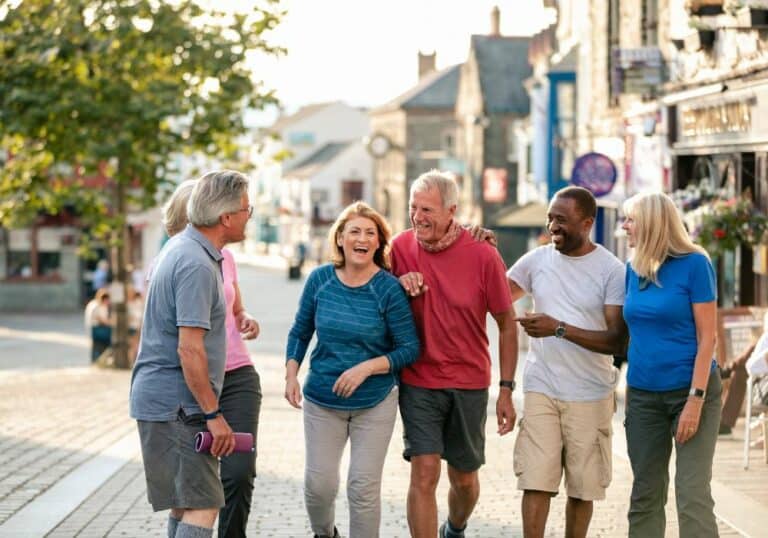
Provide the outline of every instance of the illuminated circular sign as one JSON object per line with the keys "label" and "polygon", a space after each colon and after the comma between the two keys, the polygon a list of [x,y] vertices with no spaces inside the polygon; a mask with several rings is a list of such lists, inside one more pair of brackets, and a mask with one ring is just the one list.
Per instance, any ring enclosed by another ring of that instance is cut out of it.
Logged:
{"label": "illuminated circular sign", "polygon": [[571,183],[585,188],[592,192],[596,197],[604,196],[612,190],[617,178],[617,170],[612,160],[607,156],[603,154],[594,152],[590,152],[581,156],[575,161],[571,176]]}

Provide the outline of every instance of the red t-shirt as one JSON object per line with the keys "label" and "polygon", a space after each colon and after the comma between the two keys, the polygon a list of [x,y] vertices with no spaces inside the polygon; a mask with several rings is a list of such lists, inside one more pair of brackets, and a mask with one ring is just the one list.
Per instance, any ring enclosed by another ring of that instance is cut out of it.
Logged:
{"label": "red t-shirt", "polygon": [[420,247],[412,230],[407,230],[395,236],[392,246],[392,272],[398,277],[409,272],[421,272],[429,290],[410,302],[422,345],[420,355],[416,361],[401,371],[401,379],[406,384],[433,389],[448,388],[471,389],[484,389],[490,385],[491,366],[486,329],[486,313],[499,314],[511,309],[512,301],[505,274],[505,265],[497,250],[485,242],[475,241],[465,229],[451,246],[441,252],[431,253]]}

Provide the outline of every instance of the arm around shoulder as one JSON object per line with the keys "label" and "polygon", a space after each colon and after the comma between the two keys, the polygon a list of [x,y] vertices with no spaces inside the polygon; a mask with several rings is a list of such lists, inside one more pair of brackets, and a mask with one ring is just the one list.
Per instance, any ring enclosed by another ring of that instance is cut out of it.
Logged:
{"label": "arm around shoulder", "polygon": [[409,302],[398,281],[394,278],[389,287],[387,306],[384,317],[393,341],[393,350],[387,354],[391,370],[395,372],[412,363],[417,359],[421,347]]}

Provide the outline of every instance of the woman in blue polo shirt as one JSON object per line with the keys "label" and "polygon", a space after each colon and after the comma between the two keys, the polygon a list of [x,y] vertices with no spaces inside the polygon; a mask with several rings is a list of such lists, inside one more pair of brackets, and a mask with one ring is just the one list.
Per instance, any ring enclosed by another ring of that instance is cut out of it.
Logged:
{"label": "woman in blue polo shirt", "polygon": [[713,357],[716,338],[716,281],[712,264],[704,249],[692,242],[673,201],[664,193],[643,193],[628,199],[624,204],[625,221],[623,227],[627,233],[629,245],[635,249],[627,268],[624,316],[629,332],[626,416],[625,422],[628,451],[634,477],[629,510],[629,536],[646,538],[663,537],[665,533],[665,506],[669,479],[668,468],[673,441],[676,453],[675,485],[680,538],[718,536],[710,487],[712,464],[720,419],[721,385]]}
{"label": "woman in blue polo shirt", "polygon": [[302,393],[297,374],[313,334],[317,337],[303,391],[306,457],[305,472],[305,503],[315,537],[337,537],[334,508],[339,482],[339,464],[348,438],[351,448],[347,486],[350,511],[350,536],[379,537],[381,479],[385,456],[393,430],[398,404],[397,388],[400,369],[415,360],[419,351],[419,343],[409,303],[398,280],[389,273],[389,228],[382,216],[362,202],[356,202],[345,209],[330,229],[329,238],[333,262],[316,268],[307,279],[287,344],[285,397],[293,407],[301,407]]}

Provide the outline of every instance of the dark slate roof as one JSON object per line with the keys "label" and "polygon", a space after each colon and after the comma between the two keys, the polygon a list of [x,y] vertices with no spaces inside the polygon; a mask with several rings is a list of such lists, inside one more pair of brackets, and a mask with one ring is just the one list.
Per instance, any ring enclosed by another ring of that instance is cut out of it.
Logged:
{"label": "dark slate roof", "polygon": [[453,109],[456,101],[461,63],[429,74],[425,76],[414,86],[404,93],[387,103],[372,110],[373,115],[374,113],[400,109]]}
{"label": "dark slate roof", "polygon": [[530,107],[528,95],[523,85],[523,81],[532,75],[532,70],[528,62],[528,52],[530,37],[509,37],[478,35],[473,35],[471,41],[471,47],[478,64],[481,88],[483,94],[485,113],[515,113],[527,116]]}
{"label": "dark slate roof", "polygon": [[299,176],[306,176],[310,175],[331,161],[353,142],[351,141],[335,142],[327,143],[315,152],[310,155],[285,171],[284,175]]}

